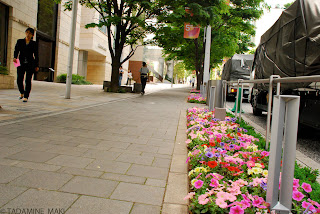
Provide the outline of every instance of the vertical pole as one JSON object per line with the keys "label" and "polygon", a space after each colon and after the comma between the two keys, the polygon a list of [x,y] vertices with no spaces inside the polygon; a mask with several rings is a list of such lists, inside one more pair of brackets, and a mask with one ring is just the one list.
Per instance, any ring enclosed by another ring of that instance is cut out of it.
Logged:
{"label": "vertical pole", "polygon": [[71,27],[70,38],[69,55],[68,68],[66,84],[66,92],[65,97],[66,99],[70,99],[71,90],[72,74],[73,62],[74,52],[75,40],[76,22],[77,18],[78,2],[80,0],[73,0],[72,9],[72,16]]}
{"label": "vertical pole", "polygon": [[[274,97],[273,114],[270,151],[269,164],[269,169],[267,189],[266,202],[270,203],[270,208],[280,214],[289,214],[292,207],[292,200],[293,184],[296,153],[297,134],[299,113],[300,97],[298,96],[292,96],[278,95]],[[279,185],[280,169],[282,169],[280,192],[280,197],[279,194]],[[282,157],[282,168],[281,166],[281,155]]]}
{"label": "vertical pole", "polygon": [[209,71],[210,65],[210,61],[211,37],[211,27],[209,24],[206,29],[206,40],[205,53],[204,66],[203,83],[207,83],[209,81],[210,77]]}
{"label": "vertical pole", "polygon": [[226,108],[226,104],[227,90],[227,85],[228,85],[226,80],[222,81],[224,82],[224,108]]}
{"label": "vertical pole", "polygon": [[[270,77],[269,84],[268,101],[269,99],[268,104],[267,120],[266,137],[266,145],[265,149],[268,150],[269,146],[270,126],[271,126],[271,117],[272,101],[273,95],[272,97],[273,87],[273,82],[274,78],[280,78],[280,76],[278,75],[271,75]],[[280,94],[280,83],[277,83],[277,94]]]}
{"label": "vertical pole", "polygon": [[268,106],[267,119],[266,136],[266,148],[264,149],[268,150],[269,146],[269,139],[270,129],[271,117],[272,101],[273,83],[273,79],[274,77],[275,76],[271,75],[269,80],[269,84],[268,99]]}
{"label": "vertical pole", "polygon": [[215,101],[216,95],[215,97],[216,93],[216,87],[214,86],[210,86],[212,87],[208,90],[210,90],[209,94],[210,92],[209,101],[209,110],[212,111],[214,110],[215,106]]}
{"label": "vertical pole", "polygon": [[240,105],[239,120],[241,122],[242,106],[243,96],[243,82],[242,84],[241,80],[239,80],[241,83],[241,90]]}

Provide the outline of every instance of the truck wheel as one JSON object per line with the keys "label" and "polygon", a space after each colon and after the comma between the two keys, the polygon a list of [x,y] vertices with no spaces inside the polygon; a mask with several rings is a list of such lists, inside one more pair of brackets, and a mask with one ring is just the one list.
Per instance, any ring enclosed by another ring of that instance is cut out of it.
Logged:
{"label": "truck wheel", "polygon": [[262,110],[257,108],[257,107],[254,106],[253,109],[253,114],[256,116],[261,116],[262,114]]}

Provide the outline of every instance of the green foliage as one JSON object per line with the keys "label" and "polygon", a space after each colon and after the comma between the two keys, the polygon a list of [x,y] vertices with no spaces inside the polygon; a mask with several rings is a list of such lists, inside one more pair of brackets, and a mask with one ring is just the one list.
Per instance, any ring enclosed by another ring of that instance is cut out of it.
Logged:
{"label": "green foliage", "polygon": [[[203,27],[209,24],[212,26],[211,63],[211,69],[222,63],[223,57],[230,57],[236,53],[243,53],[248,51],[249,47],[253,46],[251,39],[255,32],[252,22],[261,16],[264,5],[262,0],[242,0],[244,1],[234,0],[230,0],[230,6],[226,4],[226,1],[208,0],[210,1],[195,0],[187,1],[182,0],[178,1],[167,1],[168,7],[168,11],[159,15],[159,27],[155,33],[156,44],[164,49],[164,53],[167,59],[182,60],[188,70],[196,70],[197,75],[202,74],[204,55],[204,47],[203,38],[204,32]],[[200,37],[197,39],[183,39],[184,22],[189,22],[194,25],[201,25]],[[177,7],[178,3],[189,7],[193,14],[193,16],[185,12],[184,7]]]}
{"label": "green foliage", "polygon": [[3,66],[0,66],[0,74],[4,75],[8,75],[9,73],[7,67]]}
{"label": "green foliage", "polygon": [[[310,199],[314,200],[315,201],[320,201],[320,185],[316,180],[319,175],[319,171],[318,170],[314,170],[309,167],[303,167],[300,165],[296,163],[295,166],[294,178],[299,179],[299,183],[301,186],[303,182],[308,183],[311,185],[313,191],[310,194]],[[265,150],[265,140],[262,136],[261,134],[255,132],[254,128],[244,121],[243,120],[239,123],[239,120],[235,121],[240,124],[241,127],[246,129],[247,130],[248,130],[247,134],[251,135],[259,139],[259,141],[254,144],[258,145],[259,149]],[[227,116],[232,117],[234,117],[234,115],[230,113],[227,113]]]}
{"label": "green foliage", "polygon": [[187,77],[191,75],[192,73],[192,71],[191,70],[187,70],[184,63],[182,62],[178,62],[174,67],[174,78],[177,75],[179,79],[184,79],[182,78]]}
{"label": "green foliage", "polygon": [[[92,83],[88,81],[85,80],[83,76],[78,75],[74,74],[72,74],[72,84],[81,85],[92,85]],[[66,83],[67,75],[68,74],[62,74],[58,76],[57,75],[58,82],[62,83]]]}
{"label": "green foliage", "polygon": [[284,9],[286,9],[290,7],[294,2],[290,2],[292,3],[287,3],[284,5]]}

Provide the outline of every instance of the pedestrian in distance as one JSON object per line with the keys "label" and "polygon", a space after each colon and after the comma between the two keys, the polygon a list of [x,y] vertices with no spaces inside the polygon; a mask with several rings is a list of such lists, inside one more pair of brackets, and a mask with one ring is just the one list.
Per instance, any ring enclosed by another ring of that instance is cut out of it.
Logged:
{"label": "pedestrian in distance", "polygon": [[192,88],[194,88],[195,82],[195,77],[193,77],[191,81],[192,85]]}
{"label": "pedestrian in distance", "polygon": [[[23,100],[23,102],[27,102],[30,94],[32,83],[32,79],[34,72],[39,71],[39,65],[38,48],[36,43],[33,39],[34,33],[34,29],[28,27],[25,32],[26,37],[23,39],[19,39],[15,45],[14,56],[13,62],[17,65],[17,82],[18,88],[20,92],[20,97],[18,98]],[[24,80],[25,75],[25,87],[23,83]]]}
{"label": "pedestrian in distance", "polygon": [[131,83],[133,76],[132,78],[132,73],[129,69],[128,71],[128,74],[127,81],[126,85],[129,85],[127,84],[131,85]]}
{"label": "pedestrian in distance", "polygon": [[145,88],[147,80],[149,76],[149,72],[150,72],[148,68],[147,69],[147,65],[144,61],[142,64],[142,68],[139,70],[141,79],[142,89],[141,94],[143,95],[145,92]]}
{"label": "pedestrian in distance", "polygon": [[122,79],[124,71],[123,70],[122,66],[120,66],[119,71],[119,86],[121,86]]}

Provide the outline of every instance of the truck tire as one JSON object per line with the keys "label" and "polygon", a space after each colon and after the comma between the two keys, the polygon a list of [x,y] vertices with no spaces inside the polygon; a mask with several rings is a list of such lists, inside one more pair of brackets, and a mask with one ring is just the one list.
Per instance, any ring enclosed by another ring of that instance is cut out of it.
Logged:
{"label": "truck tire", "polygon": [[252,103],[253,113],[255,116],[261,116],[262,114],[262,110],[258,108],[257,107],[257,95],[254,95],[252,99]]}
{"label": "truck tire", "polygon": [[257,108],[255,105],[253,108],[253,114],[256,116],[261,116],[262,114],[262,110]]}

